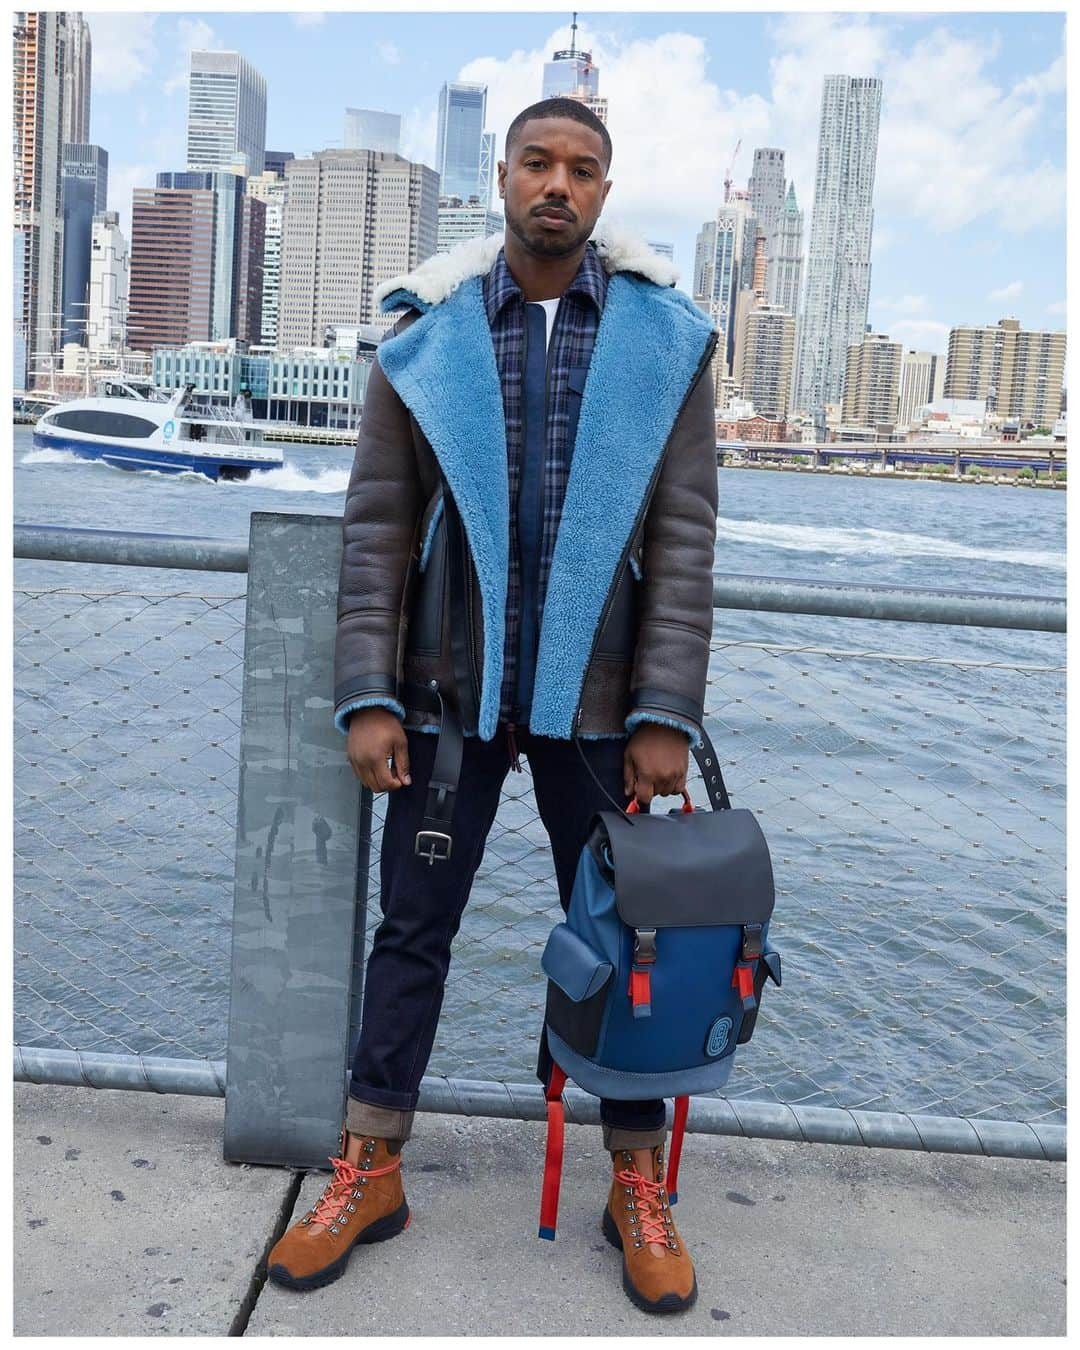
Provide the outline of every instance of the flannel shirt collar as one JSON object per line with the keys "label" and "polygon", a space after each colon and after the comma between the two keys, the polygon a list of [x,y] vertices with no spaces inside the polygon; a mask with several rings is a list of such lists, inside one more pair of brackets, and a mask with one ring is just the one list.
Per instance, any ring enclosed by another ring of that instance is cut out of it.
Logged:
{"label": "flannel shirt collar", "polygon": [[[494,324],[498,315],[507,302],[514,298],[524,301],[523,292],[513,277],[506,262],[504,248],[500,248],[495,261],[485,279],[485,301],[489,324]],[[595,247],[590,241],[587,245],[577,273],[565,292],[583,295],[592,301],[598,313],[602,312],[606,296],[607,278]]]}

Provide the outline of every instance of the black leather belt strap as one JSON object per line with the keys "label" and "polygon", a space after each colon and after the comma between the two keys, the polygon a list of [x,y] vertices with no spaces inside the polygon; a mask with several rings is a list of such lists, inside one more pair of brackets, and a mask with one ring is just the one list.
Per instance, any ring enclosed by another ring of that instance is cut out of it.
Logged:
{"label": "black leather belt strap", "polygon": [[463,749],[463,735],[460,721],[452,700],[444,698],[435,680],[428,685],[407,683],[405,690],[409,705],[438,715],[439,721],[435,758],[429,781],[424,818],[415,840],[415,851],[418,856],[426,858],[430,864],[449,859],[452,848],[452,819],[460,775]]}

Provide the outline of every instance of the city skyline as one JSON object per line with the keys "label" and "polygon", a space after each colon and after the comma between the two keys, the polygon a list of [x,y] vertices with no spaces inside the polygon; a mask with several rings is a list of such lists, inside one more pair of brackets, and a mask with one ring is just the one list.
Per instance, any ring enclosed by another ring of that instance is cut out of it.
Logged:
{"label": "city skyline", "polygon": [[[823,15],[607,14],[579,15],[577,42],[601,65],[615,151],[607,215],[649,236],[673,240],[682,289],[692,291],[695,234],[723,201],[722,180],[736,140],[743,138],[732,181],[746,185],[757,146],[779,146],[809,226],[822,72],[833,68],[839,41],[843,73],[881,77],[883,100],[873,244],[869,325],[910,347],[944,352],[950,326],[1015,315],[1026,328],[1064,328],[1064,68],[1061,14]],[[94,41],[94,139],[111,151],[111,206],[128,222],[131,187],[149,185],[182,134],[188,49],[208,45],[239,51],[267,77],[267,144],[290,143],[298,156],[340,144],[345,107],[365,106],[402,115],[402,155],[434,166],[438,96],[446,80],[488,85],[488,117],[501,159],[506,126],[519,108],[541,97],[544,63],[570,40],[569,13],[261,15],[257,26],[243,13],[87,15]],[[663,152],[681,192],[674,204],[657,192],[651,172]],[[741,43],[734,81],[719,54]],[[316,69],[321,95],[315,102],[302,95]],[[702,138],[718,147],[704,162],[694,147]],[[692,122],[702,134],[688,139],[671,130]],[[696,173],[678,172],[685,154],[695,157]],[[115,57],[126,52],[122,78]],[[965,97],[954,95],[958,75]]]}

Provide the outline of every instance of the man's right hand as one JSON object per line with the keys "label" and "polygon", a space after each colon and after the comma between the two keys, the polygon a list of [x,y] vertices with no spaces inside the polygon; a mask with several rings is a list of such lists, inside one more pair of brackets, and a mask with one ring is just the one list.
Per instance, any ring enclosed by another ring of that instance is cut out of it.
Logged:
{"label": "man's right hand", "polygon": [[[375,792],[393,790],[410,783],[408,743],[402,723],[394,713],[384,707],[374,706],[356,710],[350,716],[348,727],[347,754],[351,767],[364,786]],[[388,761],[392,756],[393,768],[389,767]]]}

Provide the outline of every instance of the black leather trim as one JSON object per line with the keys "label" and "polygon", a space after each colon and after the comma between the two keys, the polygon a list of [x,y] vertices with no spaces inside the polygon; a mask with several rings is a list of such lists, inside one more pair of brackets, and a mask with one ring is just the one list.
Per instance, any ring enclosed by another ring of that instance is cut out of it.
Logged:
{"label": "black leather trim", "polygon": [[398,698],[396,677],[382,672],[369,672],[354,677],[337,685],[334,691],[335,709],[350,698],[372,696],[387,696]]}
{"label": "black leather trim", "polygon": [[425,570],[419,574],[411,609],[406,643],[407,651],[412,654],[439,657],[442,647],[447,551],[446,517],[445,512],[436,525]]}
{"label": "black leather trim", "polygon": [[595,653],[596,658],[617,658],[629,661],[633,659],[638,627],[638,584],[629,566],[625,565],[617,582],[604,627],[599,637]]}
{"label": "black leather trim", "polygon": [[450,631],[450,645],[454,677],[456,701],[461,721],[465,729],[473,730],[478,724],[478,695],[474,693],[471,669],[469,610],[467,588],[469,584],[464,527],[452,495],[444,483],[444,517],[448,550],[449,584],[447,602]]}
{"label": "black leather trim", "polygon": [[631,713],[640,710],[648,709],[660,712],[668,712],[686,717],[700,725],[703,719],[703,706],[679,694],[671,691],[640,687],[631,691]]}

